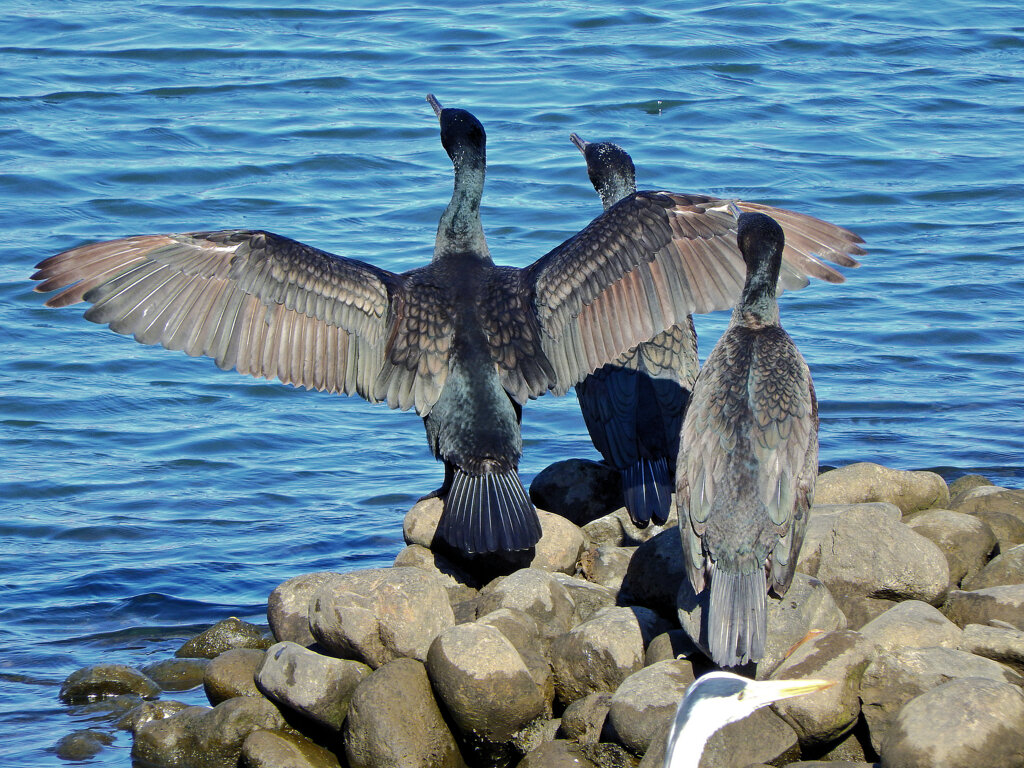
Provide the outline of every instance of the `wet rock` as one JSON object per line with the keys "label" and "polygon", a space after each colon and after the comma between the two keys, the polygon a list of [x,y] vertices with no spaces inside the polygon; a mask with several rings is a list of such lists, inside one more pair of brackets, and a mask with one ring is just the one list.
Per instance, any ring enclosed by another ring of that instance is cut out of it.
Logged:
{"label": "wet rock", "polygon": [[267,613],[269,625],[276,641],[291,641],[307,647],[312,645],[316,642],[309,629],[309,606],[312,596],[326,580],[341,575],[333,572],[322,571],[297,575],[277,586],[269,596]]}
{"label": "wet rock", "polygon": [[1005,512],[986,510],[980,510],[970,514],[983,521],[990,527],[997,539],[999,551],[1005,552],[1012,548],[1024,543],[1024,520]]}
{"label": "wet rock", "polygon": [[922,509],[947,507],[949,500],[949,490],[941,476],[932,472],[895,470],[865,461],[833,470],[819,475],[815,489],[815,503],[820,504],[850,504],[879,501],[892,503],[899,507],[904,514]]}
{"label": "wet rock", "polygon": [[537,507],[551,512],[581,526],[622,506],[622,493],[620,473],[602,463],[580,459],[569,459],[554,463],[543,470],[534,478],[529,490],[531,500]]}
{"label": "wet rock", "polygon": [[606,587],[615,591],[620,589],[624,580],[636,547],[622,547],[606,545],[600,545],[586,550],[580,557],[580,568],[584,577],[589,581]]}
{"label": "wet rock", "polygon": [[244,768],[341,768],[338,759],[334,753],[295,733],[284,731],[258,730],[248,735],[242,745],[241,764]]}
{"label": "wet rock", "polygon": [[443,555],[419,544],[408,545],[397,555],[393,564],[396,567],[416,567],[432,574],[443,582],[448,593],[449,601],[454,605],[461,601],[472,599],[477,595],[479,583],[469,572]]}
{"label": "wet rock", "polygon": [[676,599],[680,584],[687,578],[678,527],[661,532],[638,546],[628,564],[625,576],[621,583],[621,591],[628,596],[631,603],[645,606],[667,615],[673,614],[676,609]]}
{"label": "wet rock", "polygon": [[1001,621],[1019,629],[1024,629],[1024,584],[1017,584],[991,587],[970,591],[954,591],[950,593],[943,611],[953,622],[962,627],[972,624],[989,624],[995,621]]}
{"label": "wet rock", "polygon": [[435,691],[469,749],[498,762],[497,755],[506,758],[513,753],[512,744],[514,736],[531,722],[543,716],[546,709],[544,698],[514,646],[499,630],[485,624],[474,623],[455,626],[440,634],[431,645],[426,664],[428,675]]}
{"label": "wet rock", "polygon": [[575,572],[577,562],[585,546],[585,538],[581,528],[563,517],[540,509],[537,510],[543,534],[535,547],[535,554],[529,566],[547,571],[571,574]]}
{"label": "wet rock", "polygon": [[521,761],[517,764],[516,768],[600,768],[588,758],[578,743],[566,740],[556,739],[557,740],[543,742],[539,746],[527,753]]}
{"label": "wet rock", "polygon": [[1006,628],[974,624],[970,624],[964,628],[959,648],[964,651],[1002,663],[1019,674],[1024,675],[1024,631]]}
{"label": "wet rock", "polygon": [[671,660],[679,658],[685,658],[693,661],[695,657],[702,657],[703,653],[684,630],[678,629],[662,633],[654,637],[647,646],[645,657],[645,665],[649,666],[660,661]]}
{"label": "wet rock", "polygon": [[1018,686],[986,679],[962,678],[937,686],[908,702],[895,718],[882,743],[882,765],[886,768],[952,768],[956,766],[985,766],[989,768],[1019,768],[1024,750],[1024,730],[1018,725],[1024,721],[1024,694]]}
{"label": "wet rock", "polygon": [[839,740],[853,729],[860,713],[858,691],[862,675],[873,657],[876,649],[873,642],[859,633],[851,630],[836,630],[810,639],[801,645],[774,671],[772,678],[793,679],[805,678],[835,680],[835,685],[809,694],[779,701],[773,705],[776,712],[793,727],[803,747],[823,745]]}
{"label": "wet rock", "polygon": [[554,577],[561,585],[565,587],[574,607],[573,617],[570,622],[570,626],[574,626],[592,617],[598,610],[615,605],[617,600],[617,591],[591,582],[579,577],[555,573]]}
{"label": "wet rock", "polygon": [[116,727],[122,730],[127,730],[134,733],[145,724],[154,720],[165,719],[188,707],[184,702],[170,700],[156,700],[141,703],[132,708],[117,721]]}
{"label": "wet rock", "polygon": [[209,659],[200,659],[171,658],[144,666],[141,671],[153,680],[164,691],[187,691],[202,685]]}
{"label": "wet rock", "polygon": [[525,568],[490,582],[481,589],[478,604],[478,615],[482,617],[491,612],[503,608],[510,608],[524,612],[535,620],[542,637],[546,641],[565,632],[573,623],[574,605],[568,591],[559,579],[549,572],[534,568]]}
{"label": "wet rock", "polygon": [[409,657],[424,660],[430,644],[438,634],[456,622],[444,584],[441,580],[416,567],[367,569],[336,576],[325,581],[314,594],[309,607],[310,628],[315,639],[330,653],[345,658],[354,658],[375,668],[398,657]]}
{"label": "wet rock", "polygon": [[910,528],[934,542],[945,555],[949,569],[949,583],[954,589],[965,579],[971,579],[984,567],[997,544],[997,538],[987,523],[977,517],[947,510],[933,509],[920,513],[906,523]]}
{"label": "wet rock", "polygon": [[989,587],[1024,583],[1024,545],[1019,545],[997,556],[975,575],[964,580],[964,588],[968,590],[983,589]]}
{"label": "wet rock", "polygon": [[261,659],[255,671],[255,685],[270,700],[334,731],[340,731],[349,708],[349,701],[358,684],[371,672],[369,667],[357,661],[337,659],[322,655],[295,643],[285,641],[272,646]]}
{"label": "wet rock", "polygon": [[76,709],[76,715],[80,715],[91,721],[115,721],[134,708],[147,702],[140,696],[136,694],[120,694],[79,705]]}
{"label": "wet rock", "polygon": [[434,697],[424,664],[412,659],[397,659],[378,668],[362,681],[353,694],[345,727],[345,749],[348,765],[352,768],[458,768],[464,765],[454,737],[447,726]]}
{"label": "wet rock", "polygon": [[957,511],[969,514],[977,514],[982,511],[991,512],[999,512],[1012,515],[1020,520],[1024,521],[1024,489],[989,489],[983,488],[973,492],[968,492],[953,508]]}
{"label": "wet rock", "polygon": [[635,754],[643,755],[657,735],[665,730],[666,725],[674,718],[676,710],[686,691],[695,678],[693,665],[685,660],[671,660],[645,667],[627,677],[612,694],[606,728],[609,737],[617,741]]}
{"label": "wet rock", "polygon": [[911,600],[898,603],[887,611],[860,628],[859,632],[872,641],[882,650],[891,650],[902,647],[938,647],[955,648],[960,644],[963,633],[961,629],[943,615],[938,609],[924,602]]}
{"label": "wet rock", "polygon": [[125,665],[115,664],[99,664],[79,669],[69,675],[62,684],[59,695],[61,701],[67,704],[82,704],[122,694],[136,694],[145,698],[154,698],[159,695],[160,689],[155,682],[139,671]]}
{"label": "wet rock", "polygon": [[601,610],[590,619],[557,638],[551,645],[550,657],[555,676],[556,692],[559,700],[566,704],[594,692],[613,691],[630,675],[643,667],[646,643],[656,635],[668,630],[668,624],[651,610],[640,607],[614,607]]}
{"label": "wet rock", "polygon": [[603,691],[590,694],[574,701],[563,711],[560,727],[560,734],[569,740],[585,744],[595,744],[599,741],[610,708],[612,695],[609,691]]}
{"label": "wet rock", "polygon": [[212,659],[224,652],[236,648],[264,650],[271,645],[271,641],[264,637],[263,631],[257,626],[232,617],[216,624],[183,644],[175,653],[175,657]]}
{"label": "wet rock", "polygon": [[992,487],[993,483],[988,479],[983,476],[975,474],[968,474],[958,478],[949,485],[949,492],[952,501],[955,501],[957,496],[977,487]]}
{"label": "wet rock", "polygon": [[260,696],[254,681],[254,674],[264,659],[264,651],[251,649],[234,648],[219,655],[208,664],[203,682],[204,690],[211,706],[238,696]]}
{"label": "wet rock", "polygon": [[55,746],[54,751],[59,759],[76,762],[86,761],[94,757],[107,746],[111,745],[115,741],[112,736],[104,732],[92,729],[75,730],[60,739]]}
{"label": "wet rock", "polygon": [[869,729],[871,741],[875,749],[880,752],[892,721],[906,703],[923,692],[955,678],[982,678],[1017,684],[1024,684],[1024,679],[1005,666],[954,648],[901,648],[881,653],[869,664],[862,677],[860,694],[864,716]]}

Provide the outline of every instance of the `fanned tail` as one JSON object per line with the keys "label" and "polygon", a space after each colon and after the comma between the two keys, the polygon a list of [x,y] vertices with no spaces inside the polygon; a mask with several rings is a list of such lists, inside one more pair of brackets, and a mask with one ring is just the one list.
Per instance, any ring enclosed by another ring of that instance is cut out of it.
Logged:
{"label": "fanned tail", "polygon": [[624,502],[631,519],[638,528],[645,528],[652,519],[658,526],[666,523],[670,512],[672,487],[673,483],[669,472],[668,463],[665,457],[654,459],[643,458],[621,472]]}
{"label": "fanned tail", "polygon": [[534,546],[541,537],[541,528],[537,514],[514,468],[501,472],[485,472],[478,475],[469,474],[455,466],[436,534],[453,547],[468,554],[525,550]]}
{"label": "fanned tail", "polygon": [[766,643],[766,580],[764,568],[755,567],[747,573],[730,572],[719,566],[712,569],[708,629],[708,640],[713,661],[721,667],[730,667],[758,661],[763,657]]}

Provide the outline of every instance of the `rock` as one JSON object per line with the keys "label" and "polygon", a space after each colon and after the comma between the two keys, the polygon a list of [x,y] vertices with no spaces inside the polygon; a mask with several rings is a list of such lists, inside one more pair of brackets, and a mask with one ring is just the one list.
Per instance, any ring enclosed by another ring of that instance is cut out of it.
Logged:
{"label": "rock", "polygon": [[970,591],[954,591],[950,593],[943,611],[953,622],[962,627],[972,624],[988,624],[995,620],[1005,622],[1019,629],[1024,629],[1024,584],[1017,584],[991,587]]}
{"label": "rock", "polygon": [[1024,543],[1024,520],[1005,512],[982,509],[969,514],[987,523],[997,539],[999,552],[1005,552],[1020,544]]}
{"label": "rock", "polygon": [[503,608],[511,608],[524,612],[536,621],[542,637],[546,641],[567,631],[573,621],[574,605],[567,589],[553,574],[534,568],[525,568],[494,580],[481,589],[478,604],[478,615],[482,617],[491,612]]}
{"label": "rock", "polygon": [[325,581],[341,575],[333,572],[321,571],[296,576],[277,586],[271,593],[268,599],[267,617],[271,630],[276,641],[291,641],[307,647],[312,645],[316,642],[309,629],[309,605],[313,595]]}
{"label": "rock", "polygon": [[943,478],[934,472],[897,470],[866,462],[861,462],[820,474],[815,485],[815,503],[820,504],[849,504],[880,501],[892,503],[899,507],[904,514],[922,509],[946,507],[949,501],[949,491]]}
{"label": "rock", "polygon": [[661,633],[654,637],[648,645],[645,655],[645,665],[649,666],[660,661],[671,660],[679,658],[685,658],[694,661],[700,661],[696,657],[703,658],[703,654],[687,633],[681,629]]}
{"label": "rock", "polygon": [[612,695],[609,691],[603,691],[590,694],[574,701],[563,711],[560,727],[560,734],[573,741],[584,744],[596,744],[599,740],[610,708]]}
{"label": "rock", "polygon": [[403,536],[406,543],[410,545],[416,544],[427,548],[431,548],[438,523],[443,510],[443,501],[437,497],[423,498],[415,504],[405,516],[403,524]]}
{"label": "rock", "polygon": [[75,730],[60,739],[55,746],[54,750],[58,758],[67,761],[80,762],[88,760],[94,757],[106,746],[113,744],[114,738],[108,734],[94,729]]}
{"label": "rock", "polygon": [[892,721],[906,703],[923,692],[955,678],[982,678],[1021,685],[1024,679],[1008,668],[994,661],[950,648],[911,648],[907,647],[883,652],[870,662],[862,677],[860,694],[863,712],[874,748],[880,752]]}
{"label": "rock", "polygon": [[588,581],[605,586],[618,592],[624,580],[636,547],[621,547],[606,545],[601,545],[596,547],[592,547],[583,552],[580,558],[580,567],[583,575]]}
{"label": "rock", "polygon": [[593,520],[582,526],[581,529],[590,547],[607,546],[619,547],[627,544],[627,537],[624,530],[624,523],[618,515],[611,513]]}
{"label": "rock", "polygon": [[887,768],[948,768],[983,765],[987,768],[1019,768],[1024,750],[1024,730],[1019,726],[1024,720],[1024,694],[1019,687],[1012,684],[977,678],[960,678],[935,687],[910,701],[899,712],[882,742],[882,767]]}
{"label": "rock", "polygon": [[621,583],[621,590],[632,604],[642,605],[667,615],[673,614],[676,609],[676,599],[680,584],[687,579],[683,554],[678,528],[674,527],[662,532],[638,546],[628,564],[625,576]]}
{"label": "rock", "polygon": [[351,699],[344,740],[347,763],[350,768],[458,768],[464,765],[455,740],[447,725],[435,700],[423,663],[412,659],[396,659],[376,669],[359,684]]}
{"label": "rock", "polygon": [[295,733],[284,731],[258,730],[248,735],[242,745],[241,764],[244,768],[340,768],[340,763],[334,753]]}
{"label": "rock", "polygon": [[963,631],[950,621],[936,608],[921,601],[910,600],[899,603],[860,628],[860,633],[876,644],[880,650],[892,650],[902,647],[938,647],[955,648],[960,644]]}
{"label": "rock", "polygon": [[285,641],[272,646],[261,659],[255,671],[255,686],[270,700],[307,718],[333,731],[340,731],[349,708],[349,701],[356,687],[371,671],[369,667],[357,661],[337,659],[325,656],[296,643]]}
{"label": "rock", "polygon": [[232,617],[216,624],[184,643],[175,653],[175,657],[212,659],[226,651],[235,648],[264,650],[272,644],[263,634],[263,630],[254,625]]}
{"label": "rock", "polygon": [[951,500],[955,500],[957,496],[969,490],[979,487],[992,487],[993,483],[988,479],[983,476],[975,474],[967,474],[956,479],[953,483],[949,484],[949,491]]}
{"label": "rock", "polygon": [[145,724],[154,720],[165,719],[188,707],[184,702],[171,700],[158,700],[154,701],[147,701],[137,705],[124,714],[116,723],[117,728],[130,731],[134,733]]}
{"label": "rock", "polygon": [[630,675],[643,667],[646,643],[656,635],[669,629],[667,623],[651,610],[640,607],[614,607],[601,610],[592,618],[559,637],[552,643],[550,656],[554,672],[557,698],[565,704],[594,692],[613,691]]}
{"label": "rock", "polygon": [[612,694],[606,728],[609,737],[617,741],[635,754],[642,755],[647,751],[653,739],[665,731],[666,725],[674,718],[676,710],[686,691],[695,678],[693,665],[685,660],[670,660],[645,667],[627,677]]}
{"label": "rock", "polygon": [[571,741],[558,739],[544,742],[526,754],[522,760],[518,763],[516,768],[598,768],[598,765],[587,758],[585,751],[581,749],[580,745]]}
{"label": "rock", "polygon": [[535,620],[523,612],[515,609],[501,608],[487,614],[479,619],[478,623],[498,629],[513,645],[523,661],[544,699],[546,705],[545,712],[550,716],[555,693],[553,672],[545,654],[546,645],[542,640]]}
{"label": "rock", "polygon": [[787,768],[874,768],[878,764],[862,761],[854,761],[842,760],[838,761],[826,760],[810,760],[808,761],[799,761],[787,764]]}
{"label": "rock", "polygon": [[574,606],[573,617],[570,621],[570,626],[574,626],[592,617],[598,610],[615,605],[617,600],[617,592],[610,588],[591,582],[579,577],[556,573],[553,578],[565,587]]}
{"label": "rock", "polygon": [[984,567],[997,543],[997,538],[986,522],[974,516],[942,509],[934,509],[920,513],[906,523],[910,528],[934,542],[945,555],[949,569],[950,586],[955,589],[964,579],[970,579]]}
{"label": "rock", "polygon": [[211,705],[215,705],[237,696],[260,696],[254,681],[254,675],[264,658],[264,651],[251,649],[234,648],[219,655],[208,664],[203,682],[204,690]]}
{"label": "rock", "polygon": [[76,706],[76,714],[90,721],[115,721],[134,708],[146,703],[154,703],[145,701],[137,694],[119,694]]}
{"label": "rock", "polygon": [[939,604],[946,593],[949,581],[949,569],[944,555],[933,542],[901,523],[893,521],[875,509],[854,507],[840,515],[826,517],[818,524],[812,516],[796,569],[823,581],[839,605],[845,609],[844,599],[849,596],[865,596],[875,598],[919,599],[932,604]]}
{"label": "rock", "polygon": [[358,570],[328,579],[314,592],[309,611],[310,628],[314,637],[329,653],[345,658],[354,658],[376,668],[398,657],[408,657],[424,660],[430,644],[439,633],[454,625],[455,619],[444,584],[441,580],[418,568],[401,567]]}
{"label": "rock", "polygon": [[851,630],[836,630],[810,639],[795,649],[771,675],[777,679],[797,679],[804,678],[834,680],[836,684],[828,688],[777,702],[772,707],[796,732],[802,747],[815,747],[837,741],[852,730],[860,713],[858,694],[861,678],[876,650],[873,642],[859,633]]}
{"label": "rock", "polygon": [[479,584],[469,572],[443,555],[419,544],[413,544],[408,546],[397,555],[393,564],[396,567],[415,567],[425,571],[442,580],[448,593],[450,603],[454,606],[458,602],[475,598]]}
{"label": "rock", "polygon": [[969,590],[983,589],[989,587],[1024,583],[1024,545],[1019,545],[997,556],[975,575],[964,579],[964,589]]}
{"label": "rock", "polygon": [[529,566],[547,571],[571,574],[575,572],[577,562],[585,546],[585,538],[581,529],[565,518],[538,508],[537,512],[542,527],[542,536],[535,546],[535,554]]}
{"label": "rock", "polygon": [[518,732],[545,714],[546,706],[543,696],[512,643],[494,627],[479,623],[456,625],[440,634],[431,645],[426,664],[428,676],[436,693],[471,752],[477,753],[487,761],[500,762],[517,752],[512,743]]}
{"label": "rock", "polygon": [[964,651],[1002,663],[1019,674],[1024,675],[1024,631],[977,624],[969,624],[964,628],[959,648]]}
{"label": "rock", "polygon": [[152,680],[137,670],[127,666],[118,664],[99,664],[79,669],[69,675],[62,684],[59,695],[61,701],[67,704],[82,704],[122,694],[136,694],[145,698],[156,698],[160,691],[159,686]]}
{"label": "rock", "polygon": [[141,671],[154,681],[164,691],[187,691],[202,685],[209,659],[200,659],[171,658],[144,666]]}
{"label": "rock", "polygon": [[543,470],[534,478],[529,490],[531,500],[538,508],[547,510],[568,520],[579,526],[583,525],[614,510],[623,505],[620,473],[602,463],[580,459],[569,459],[554,463]]}
{"label": "rock", "polygon": [[977,514],[982,511],[989,512],[999,512],[1011,515],[1024,522],[1024,489],[1008,489],[980,488],[972,492],[968,492],[953,508],[957,511],[969,514]]}

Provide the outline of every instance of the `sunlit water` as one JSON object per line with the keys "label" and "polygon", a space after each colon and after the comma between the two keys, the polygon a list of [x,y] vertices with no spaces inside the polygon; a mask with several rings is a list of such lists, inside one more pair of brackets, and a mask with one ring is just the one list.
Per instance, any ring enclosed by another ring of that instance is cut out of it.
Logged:
{"label": "sunlit water", "polygon": [[[52,746],[65,733],[105,722],[57,701],[57,685],[73,669],[105,660],[141,665],[165,657],[196,629],[232,614],[259,622],[270,589],[296,573],[388,565],[401,547],[402,513],[442,479],[415,415],[218,371],[211,362],[137,344],[81,319],[81,309],[47,310],[27,279],[38,259],[83,242],[142,233],[229,227],[264,228],[399,272],[429,260],[437,219],[450,194],[451,173],[425,93],[474,112],[488,129],[489,169],[483,216],[495,260],[523,267],[585,224],[601,209],[568,133],[620,142],[634,155],[642,187],[734,195],[793,208],[848,226],[866,238],[870,252],[842,287],[819,284],[782,298],[783,320],[811,365],[821,406],[821,462],[833,466],[866,459],[899,468],[942,468],[948,478],[971,470],[1007,486],[1024,486],[1024,300],[1023,19],[1015,4],[885,2],[692,5],[636,8],[606,2],[420,6],[379,1],[362,10],[343,10],[333,3],[227,2],[12,2],[0,17],[0,164],[3,508],[0,525],[0,765],[57,765]],[[522,473],[527,482],[549,462],[574,456],[595,458],[573,398],[544,397],[525,409]],[[709,352],[728,319],[724,313],[698,319],[702,356]],[[129,739],[123,734],[94,763],[127,766]]]}

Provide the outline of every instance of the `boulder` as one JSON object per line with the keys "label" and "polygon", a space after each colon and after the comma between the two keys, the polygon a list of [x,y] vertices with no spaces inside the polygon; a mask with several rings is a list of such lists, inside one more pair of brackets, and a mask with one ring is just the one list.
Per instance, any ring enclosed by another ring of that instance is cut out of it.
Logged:
{"label": "boulder", "polygon": [[969,590],[983,589],[988,587],[1019,584],[1024,583],[1024,545],[1019,545],[1004,552],[993,559],[978,572],[964,580],[964,589]]}
{"label": "boulder", "polygon": [[937,647],[956,648],[960,644],[963,633],[961,629],[943,615],[937,608],[921,601],[909,600],[897,604],[860,628],[859,632],[878,646],[880,650],[892,650],[902,647]]}
{"label": "boulder", "polygon": [[265,652],[260,650],[240,648],[234,648],[220,654],[208,664],[203,681],[204,690],[211,705],[215,705],[237,696],[262,696],[254,683],[254,674],[263,661]]}
{"label": "boulder", "polygon": [[403,524],[403,536],[406,543],[419,545],[431,549],[436,529],[443,511],[443,501],[437,497],[423,498],[415,504],[406,514]]}
{"label": "boulder", "polygon": [[257,626],[234,617],[230,617],[216,624],[186,642],[175,652],[175,656],[186,658],[201,658],[212,659],[224,652],[236,648],[264,650],[272,644],[270,640],[264,636],[263,630]]}
{"label": "boulder", "polygon": [[164,691],[187,691],[202,685],[206,670],[209,663],[207,659],[171,658],[143,666],[141,671],[156,683]]}
{"label": "boulder", "polygon": [[943,478],[934,472],[897,470],[866,462],[861,462],[820,474],[815,485],[815,502],[819,504],[848,504],[883,501],[895,504],[904,513],[935,507],[945,508],[949,501],[949,491]]}
{"label": "boulder", "polygon": [[667,615],[673,614],[676,609],[676,599],[680,584],[687,579],[683,554],[678,528],[674,527],[662,532],[638,546],[628,564],[625,575],[621,582],[621,590],[632,604],[642,605]]}
{"label": "boulder", "polygon": [[494,580],[481,589],[478,602],[478,616],[482,617],[491,612],[503,608],[511,608],[524,612],[535,620],[542,636],[546,641],[565,632],[573,623],[574,605],[567,589],[555,575],[541,569],[525,568]]}
{"label": "boulder", "polygon": [[977,487],[993,487],[993,483],[987,478],[981,475],[973,474],[965,474],[949,484],[949,490],[951,501],[955,502],[957,496]]}
{"label": "boulder", "polygon": [[591,761],[587,755],[587,751],[576,742],[560,739],[545,741],[527,753],[515,768],[600,768],[597,763]]}
{"label": "boulder", "polygon": [[309,629],[309,604],[314,592],[327,580],[341,575],[333,572],[322,571],[298,575],[289,579],[276,587],[269,596],[267,614],[269,626],[276,641],[291,641],[307,647],[312,645],[316,642]]}
{"label": "boulder", "polygon": [[142,702],[129,710],[116,723],[116,728],[134,733],[145,724],[154,720],[165,719],[190,706],[182,702],[171,700],[156,700]]}
{"label": "boulder", "polygon": [[1024,521],[1024,489],[979,488],[974,492],[969,492],[954,505],[949,505],[957,511],[969,514],[977,514],[982,511],[989,512],[999,512],[1012,515],[1020,520]]}
{"label": "boulder", "polygon": [[1009,513],[983,509],[969,514],[985,522],[993,532],[997,540],[999,552],[1005,552],[1012,548],[1024,543],[1024,520]]}
{"label": "boulder", "polygon": [[1024,629],[1024,584],[1017,584],[991,587],[970,591],[954,591],[950,593],[943,611],[957,626],[965,627],[969,624],[988,624],[994,622],[1002,622],[1018,629]]}
{"label": "boulder", "polygon": [[592,617],[598,610],[616,605],[617,599],[617,592],[611,588],[590,582],[583,578],[559,573],[552,574],[557,582],[565,587],[574,606],[573,616],[570,622],[570,626],[574,626]]}
{"label": "boulder", "polygon": [[959,648],[964,651],[1000,662],[1020,674],[1024,675],[1024,631],[1014,629],[976,624],[969,624],[964,628]]}
{"label": "boulder", "polygon": [[546,713],[550,715],[554,698],[554,679],[552,669],[545,655],[546,645],[540,636],[536,621],[524,612],[515,609],[501,608],[487,614],[479,619],[478,623],[498,629],[513,645],[523,661],[546,702]]}
{"label": "boulder", "polygon": [[603,691],[590,694],[575,701],[565,708],[562,715],[559,733],[566,738],[577,743],[590,744],[595,744],[600,740],[605,722],[610,708],[612,695],[609,691]]}
{"label": "boulder", "polygon": [[625,678],[612,695],[607,719],[606,730],[609,738],[616,740],[636,755],[642,755],[647,751],[653,739],[665,730],[666,725],[674,718],[675,713],[689,686],[695,679],[693,665],[685,660],[671,660],[644,667]]}
{"label": "boulder", "polygon": [[411,544],[398,553],[393,563],[394,567],[415,567],[427,572],[444,583],[450,602],[453,606],[459,602],[475,598],[478,592],[479,581],[465,569],[444,555],[419,544]]}
{"label": "boulder", "polygon": [[248,735],[242,745],[241,758],[241,768],[341,768],[337,757],[334,753],[295,733],[287,731],[258,730]]}
{"label": "boulder", "polygon": [[59,694],[60,700],[66,704],[82,704],[122,694],[135,694],[144,698],[156,698],[161,690],[156,683],[138,670],[121,664],[99,664],[77,670],[69,675],[62,683]]}
{"label": "boulder", "polygon": [[949,586],[955,589],[963,580],[972,578],[985,566],[998,542],[991,528],[981,519],[967,514],[940,509],[931,509],[918,514],[906,523],[913,530],[935,543],[945,556],[949,567]]}
{"label": "boulder", "polygon": [[360,570],[327,579],[314,593],[309,608],[310,628],[315,639],[330,653],[339,657],[356,659],[376,668],[398,657],[408,657],[424,660],[430,644],[439,633],[454,625],[455,619],[443,581],[419,568],[399,567]]}
{"label": "boulder", "polygon": [[618,592],[624,580],[632,558],[638,548],[606,545],[594,546],[582,552],[579,563],[582,574],[587,580]]}
{"label": "boulder", "polygon": [[114,738],[110,734],[94,729],[86,729],[74,731],[62,737],[54,747],[54,752],[61,760],[73,762],[82,762],[87,761],[94,757],[106,747],[114,743]]}
{"label": "boulder", "polygon": [[538,508],[537,513],[542,527],[542,536],[535,546],[534,555],[530,563],[531,567],[553,572],[571,574],[575,572],[577,562],[585,547],[585,538],[581,529],[565,518]]}
{"label": "boulder", "polygon": [[649,666],[660,661],[671,660],[682,658],[688,659],[693,663],[700,664],[705,655],[693,641],[684,629],[673,629],[655,636],[648,644],[645,655],[645,665]]}
{"label": "boulder", "polygon": [[529,489],[530,498],[537,507],[551,512],[581,526],[622,506],[622,491],[620,473],[602,463],[583,459],[569,459],[553,463],[536,475]]}

